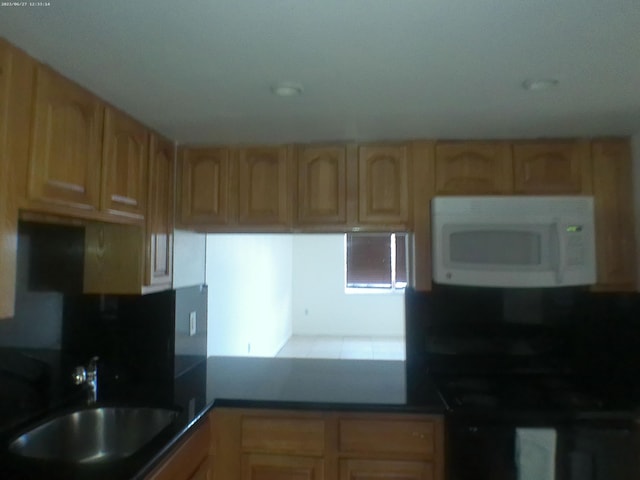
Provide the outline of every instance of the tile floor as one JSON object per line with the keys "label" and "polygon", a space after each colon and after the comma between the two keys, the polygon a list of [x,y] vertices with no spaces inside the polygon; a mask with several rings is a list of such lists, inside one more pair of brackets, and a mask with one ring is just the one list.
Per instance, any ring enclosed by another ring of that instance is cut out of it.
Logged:
{"label": "tile floor", "polygon": [[384,360],[405,360],[405,342],[403,337],[374,337],[364,336],[360,337],[344,336],[292,336],[275,357],[302,358],[353,359]]}

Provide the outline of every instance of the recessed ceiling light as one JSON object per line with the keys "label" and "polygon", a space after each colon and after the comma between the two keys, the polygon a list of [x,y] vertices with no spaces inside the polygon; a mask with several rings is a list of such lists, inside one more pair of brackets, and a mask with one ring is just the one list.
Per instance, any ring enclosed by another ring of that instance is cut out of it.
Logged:
{"label": "recessed ceiling light", "polygon": [[275,85],[271,88],[272,93],[278,96],[283,97],[288,97],[297,96],[301,94],[303,90],[302,85],[296,83],[290,82],[282,82]]}
{"label": "recessed ceiling light", "polygon": [[522,85],[525,90],[534,91],[540,91],[549,89],[555,87],[559,84],[559,80],[551,78],[545,79],[528,79],[523,82]]}

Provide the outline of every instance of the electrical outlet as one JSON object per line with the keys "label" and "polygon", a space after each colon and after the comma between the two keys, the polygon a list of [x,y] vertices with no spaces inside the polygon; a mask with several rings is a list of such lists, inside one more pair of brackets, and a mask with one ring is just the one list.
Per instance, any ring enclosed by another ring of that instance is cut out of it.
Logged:
{"label": "electrical outlet", "polygon": [[195,335],[197,330],[196,315],[196,311],[191,311],[189,317],[189,336],[193,336]]}

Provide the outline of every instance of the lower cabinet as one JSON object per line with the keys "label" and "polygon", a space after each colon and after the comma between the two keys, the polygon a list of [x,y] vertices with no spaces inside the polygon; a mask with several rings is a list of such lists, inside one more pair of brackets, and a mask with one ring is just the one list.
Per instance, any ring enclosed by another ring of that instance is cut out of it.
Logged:
{"label": "lower cabinet", "polygon": [[361,459],[346,459],[340,461],[340,473],[339,480],[435,480],[433,463],[422,461],[375,460]]}
{"label": "lower cabinet", "polygon": [[192,433],[178,445],[158,467],[147,476],[146,480],[212,480],[212,472],[213,458],[211,455],[211,428],[208,416],[198,425]]}
{"label": "lower cabinet", "polygon": [[325,480],[323,459],[319,458],[290,455],[272,455],[248,453],[242,455],[241,476],[242,480]]}
{"label": "lower cabinet", "polygon": [[214,479],[235,480],[444,480],[444,422],[442,416],[428,415],[371,413],[322,412],[223,408],[215,410],[211,417],[215,458],[212,469]]}

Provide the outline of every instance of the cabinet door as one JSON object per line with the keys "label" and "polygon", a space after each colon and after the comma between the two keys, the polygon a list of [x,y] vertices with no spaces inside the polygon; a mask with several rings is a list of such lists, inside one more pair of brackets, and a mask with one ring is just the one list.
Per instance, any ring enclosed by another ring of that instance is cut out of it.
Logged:
{"label": "cabinet door", "polygon": [[466,142],[462,143],[440,143],[436,146],[435,175],[435,195],[464,195],[503,194],[511,192],[513,187],[513,174],[510,149],[508,143],[487,143]]}
{"label": "cabinet door", "polygon": [[12,175],[9,166],[9,155],[7,147],[7,107],[9,96],[11,53],[9,46],[3,42],[0,42],[0,319],[13,315],[15,290],[16,244],[15,245],[17,218],[17,208],[13,208],[11,204],[14,193],[10,188]]}
{"label": "cabinet door", "polygon": [[517,143],[513,146],[514,164],[514,189],[516,193],[529,194],[578,194],[591,192],[591,167],[586,143],[570,142],[533,142],[529,143]]}
{"label": "cabinet door", "polygon": [[340,480],[435,480],[433,464],[427,462],[415,461],[383,460],[351,459],[340,460]]}
{"label": "cabinet door", "polygon": [[346,147],[306,147],[299,150],[297,161],[297,215],[296,222],[300,225],[343,225],[347,223],[346,204]]}
{"label": "cabinet door", "polygon": [[181,223],[186,226],[209,225],[228,225],[230,214],[229,209],[230,159],[229,149],[223,148],[208,148],[206,149],[187,149],[182,152],[181,171],[180,217]]}
{"label": "cabinet door", "polygon": [[358,181],[359,223],[369,224],[409,225],[409,206],[410,191],[408,182],[409,170],[409,164],[405,146],[367,146],[359,148],[358,161]]}
{"label": "cabinet door", "polygon": [[35,63],[29,56],[0,39],[0,319],[13,316],[14,309],[17,256],[17,238],[19,197],[26,197],[27,170],[29,161],[29,135],[32,116],[33,91],[35,72]]}
{"label": "cabinet door", "polygon": [[289,182],[290,172],[287,151],[284,147],[257,147],[244,149],[238,151],[238,188],[239,192],[238,209],[238,221],[239,225],[268,226],[280,229],[286,228],[290,223],[290,193]]}
{"label": "cabinet door", "polygon": [[250,453],[242,455],[242,480],[324,480],[324,463],[321,458],[258,454]]}
{"label": "cabinet door", "polygon": [[170,285],[172,280],[173,230],[174,190],[174,148],[171,142],[152,134],[150,141],[148,199],[148,205],[146,223],[146,258],[145,281],[146,285]]}
{"label": "cabinet door", "polygon": [[208,416],[199,426],[195,427],[194,431],[173,450],[169,454],[165,461],[154,470],[151,474],[146,477],[147,480],[203,480],[210,477],[210,473],[212,465],[208,457],[211,449],[211,444],[210,421]]}
{"label": "cabinet door", "polygon": [[105,112],[102,175],[102,209],[110,213],[138,219],[144,218],[146,212],[148,149],[148,132],[145,127],[122,113],[111,108],[107,108]]}
{"label": "cabinet door", "polygon": [[103,107],[98,98],[43,66],[37,68],[35,111],[33,122],[28,187],[28,196],[30,200],[42,201],[49,204],[93,210],[98,210],[100,198],[101,146],[103,118]]}
{"label": "cabinet door", "polygon": [[636,277],[635,270],[636,263],[633,206],[631,153],[628,141],[596,141],[592,143],[593,181],[593,189],[595,205],[597,263],[597,288],[618,291],[635,290]]}

